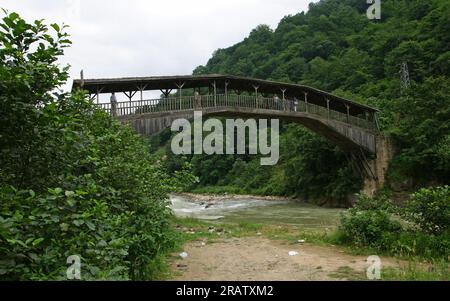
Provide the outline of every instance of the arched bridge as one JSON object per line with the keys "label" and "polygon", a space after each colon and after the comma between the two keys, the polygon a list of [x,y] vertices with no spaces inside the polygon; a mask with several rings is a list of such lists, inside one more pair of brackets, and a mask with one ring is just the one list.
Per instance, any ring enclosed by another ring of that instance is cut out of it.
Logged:
{"label": "arched bridge", "polygon": [[[366,159],[366,155],[377,155],[377,142],[379,131],[376,114],[377,110],[371,107],[348,100],[311,87],[242,77],[217,75],[202,75],[198,76],[178,76],[75,80],[73,87],[87,90],[100,107],[122,121],[131,125],[142,135],[153,135],[171,126],[173,120],[180,118],[192,119],[194,111],[202,111],[204,116],[230,116],[234,118],[275,118],[299,123],[326,138],[337,145],[358,162],[357,168],[367,176],[376,178],[376,173]],[[98,96],[103,93],[125,93],[127,101],[101,103]],[[161,90],[161,97],[156,99],[145,99],[144,92],[149,90]]]}

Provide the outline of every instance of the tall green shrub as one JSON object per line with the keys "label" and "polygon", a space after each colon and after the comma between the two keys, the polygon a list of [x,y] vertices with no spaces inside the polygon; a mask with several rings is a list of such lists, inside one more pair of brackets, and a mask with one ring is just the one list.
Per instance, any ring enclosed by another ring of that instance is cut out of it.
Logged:
{"label": "tall green shrub", "polygon": [[411,195],[410,199],[407,203],[405,208],[404,217],[419,226],[422,231],[429,233],[439,234],[450,230],[450,186],[444,186],[443,187],[427,188],[423,188]]}
{"label": "tall green shrub", "polygon": [[357,204],[352,208],[348,209],[347,213],[342,216],[340,229],[344,234],[347,240],[359,246],[370,246],[383,248],[382,244],[382,240],[385,233],[395,233],[401,230],[402,228],[399,222],[392,219],[390,211],[391,206],[387,199],[384,198],[376,199],[369,198],[363,195],[360,195]]}
{"label": "tall green shrub", "polygon": [[0,24],[0,145],[0,278],[12,280],[65,279],[68,255],[80,255],[82,279],[150,279],[155,273],[153,262],[173,246],[174,242],[169,223],[171,212],[166,201],[169,193],[191,178],[182,170],[169,177],[159,163],[154,161],[150,155],[148,142],[95,107],[81,90],[71,94],[59,92],[59,86],[67,80],[67,67],[61,68],[56,62],[70,42],[64,26],[51,25],[52,31],[41,20],[30,24],[14,13],[5,15]]}

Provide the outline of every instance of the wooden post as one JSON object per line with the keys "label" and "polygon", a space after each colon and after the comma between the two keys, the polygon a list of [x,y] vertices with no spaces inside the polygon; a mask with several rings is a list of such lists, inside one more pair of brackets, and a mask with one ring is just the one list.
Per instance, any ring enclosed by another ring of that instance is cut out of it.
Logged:
{"label": "wooden post", "polygon": [[350,107],[347,103],[346,105],[347,113],[347,123],[351,123],[349,122],[350,112]]}
{"label": "wooden post", "polygon": [[[168,103],[168,99],[170,92],[171,94],[172,89],[166,89],[164,90],[160,89],[161,92],[164,96],[164,100],[162,108],[164,108],[161,110],[170,110],[170,103]],[[159,102],[160,104],[160,101],[156,101],[155,104],[156,106]]]}
{"label": "wooden post", "polygon": [[128,96],[127,92],[123,92],[123,94],[125,94],[129,99],[130,105],[129,103],[129,108],[125,107],[124,110],[125,111],[124,114],[128,114],[130,113],[129,110],[131,110],[131,99],[129,95]]}
{"label": "wooden post", "polygon": [[217,107],[217,92],[216,81],[214,80],[212,84],[213,88],[214,98],[214,107]]}
{"label": "wooden post", "polygon": [[285,96],[286,89],[280,89],[282,93],[282,98],[284,109],[284,111],[287,111],[287,105],[286,101]]}
{"label": "wooden post", "polygon": [[258,92],[259,86],[254,85],[253,87],[255,90],[255,99],[256,107],[258,110],[259,105],[258,104]]}
{"label": "wooden post", "polygon": [[99,94],[102,93],[102,92],[104,88],[103,87],[99,88],[97,85],[96,94],[97,104],[99,104]]}
{"label": "wooden post", "polygon": [[178,89],[179,95],[179,109],[182,110],[182,88],[183,88],[185,84],[184,82],[182,83],[177,83],[176,85]]}
{"label": "wooden post", "polygon": [[146,89],[147,85],[143,85],[145,86],[138,86],[137,88],[139,89],[140,93],[140,100],[143,101],[143,91]]}
{"label": "wooden post", "polygon": [[308,107],[308,97],[307,99],[308,93],[306,92],[304,92],[304,97],[305,103],[306,113],[307,113],[309,112]]}
{"label": "wooden post", "polygon": [[225,105],[228,106],[228,88],[229,82],[227,81],[225,81]]}
{"label": "wooden post", "polygon": [[132,97],[138,92],[136,91],[130,91],[127,93],[128,92],[123,92],[129,99],[129,103],[128,114],[131,114],[132,112]]}
{"label": "wooden post", "polygon": [[166,99],[167,99],[172,91],[172,89],[161,90],[160,88],[160,90]]}
{"label": "wooden post", "polygon": [[330,119],[330,101],[327,97],[326,99],[327,105],[327,118]]}

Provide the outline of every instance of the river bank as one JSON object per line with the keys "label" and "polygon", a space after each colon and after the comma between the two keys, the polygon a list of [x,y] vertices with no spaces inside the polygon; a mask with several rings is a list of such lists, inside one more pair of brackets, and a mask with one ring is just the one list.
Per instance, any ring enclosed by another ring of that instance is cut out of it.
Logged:
{"label": "river bank", "polygon": [[263,196],[247,194],[235,194],[231,193],[213,194],[206,194],[198,193],[185,192],[181,193],[173,194],[176,195],[181,196],[189,198],[194,202],[202,203],[203,202],[216,202],[225,200],[248,199],[258,199],[268,201],[294,201],[301,202],[302,200],[296,198],[292,198],[279,196]]}
{"label": "river bank", "polygon": [[[372,263],[368,260],[369,256],[376,254],[369,249],[357,249],[336,245],[334,241],[333,232],[306,230],[288,225],[265,225],[248,223],[234,224],[220,224],[188,218],[175,218],[174,223],[183,241],[177,252],[172,253],[168,261],[169,271],[166,280],[172,280],[207,281],[212,280],[245,281],[258,280],[275,281],[290,280],[294,281],[305,280],[367,280],[367,269]],[[412,259],[380,255],[381,265],[381,280],[449,280],[448,269],[445,264],[431,265],[429,263]]]}
{"label": "river bank", "polygon": [[369,264],[366,259],[371,255],[379,255],[382,263],[382,279],[423,280],[448,279],[448,271],[445,264],[433,266],[430,273],[430,263],[413,258],[396,257],[378,253],[368,248],[357,248],[341,244],[337,230],[341,214],[346,211],[339,209],[329,209],[282,198],[262,198],[257,196],[219,195],[179,194],[171,197],[176,217],[174,221],[175,228],[182,238],[181,248],[173,253],[169,261],[170,271],[169,279],[176,280],[362,280],[367,279],[366,271]]}
{"label": "river bank", "polygon": [[211,196],[218,198],[239,198],[243,197],[252,198],[257,198],[265,200],[288,200],[306,203],[326,208],[338,208],[345,209],[350,207],[356,201],[356,195],[348,195],[346,200],[337,200],[323,197],[314,199],[303,199],[295,196],[277,195],[272,195],[260,194],[258,190],[248,191],[236,187],[228,186],[213,186],[198,188],[190,192],[182,193],[184,195],[197,198],[206,199],[206,200]]}

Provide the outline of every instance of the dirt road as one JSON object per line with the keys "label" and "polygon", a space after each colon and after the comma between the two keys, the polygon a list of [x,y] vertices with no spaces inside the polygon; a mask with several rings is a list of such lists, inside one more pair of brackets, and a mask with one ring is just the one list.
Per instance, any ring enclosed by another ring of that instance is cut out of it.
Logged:
{"label": "dirt road", "polygon": [[[306,244],[291,244],[286,242],[259,237],[247,237],[245,238],[234,238],[224,239],[211,243],[205,243],[201,241],[190,242],[184,246],[184,250],[189,255],[185,258],[178,257],[172,263],[172,268],[175,280],[235,280],[239,281],[252,280],[270,281],[277,280],[335,280],[366,279],[366,270],[368,266],[366,262],[367,256],[355,256],[344,253],[340,248],[331,246],[321,246]],[[381,258],[383,266],[397,266],[400,264],[393,258]],[[296,251],[299,255],[289,256],[289,251]]]}

